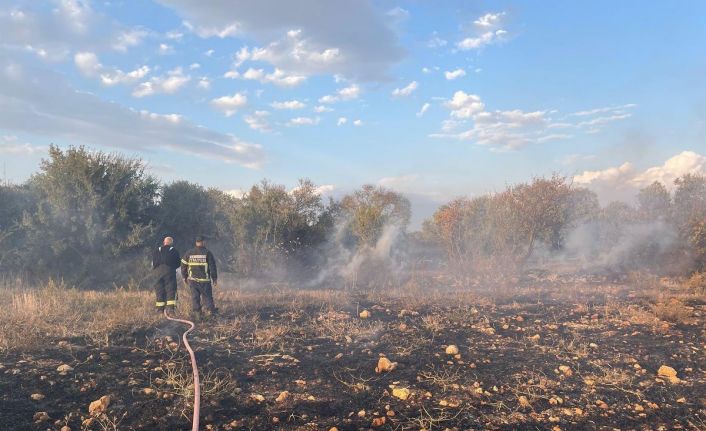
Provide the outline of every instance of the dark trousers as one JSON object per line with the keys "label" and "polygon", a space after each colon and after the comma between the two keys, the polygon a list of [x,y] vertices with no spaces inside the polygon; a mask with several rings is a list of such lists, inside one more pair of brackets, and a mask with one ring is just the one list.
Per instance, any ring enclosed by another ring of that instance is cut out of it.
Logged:
{"label": "dark trousers", "polygon": [[159,277],[154,286],[156,297],[156,304],[157,308],[163,308],[166,306],[174,307],[176,304],[176,294],[177,290],[176,275],[175,271],[170,268],[165,269],[163,268],[158,268],[159,272],[158,271]]}
{"label": "dark trousers", "polygon": [[192,312],[201,312],[201,298],[203,297],[205,308],[210,312],[216,311],[212,293],[212,285],[210,281],[206,282],[201,282],[190,280],[188,282],[191,294]]}

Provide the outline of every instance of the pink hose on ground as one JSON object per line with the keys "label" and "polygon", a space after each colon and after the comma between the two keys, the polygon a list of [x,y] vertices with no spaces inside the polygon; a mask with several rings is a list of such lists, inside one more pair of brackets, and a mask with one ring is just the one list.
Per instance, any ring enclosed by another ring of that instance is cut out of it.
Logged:
{"label": "pink hose on ground", "polygon": [[195,354],[190,345],[186,336],[195,329],[195,325],[192,321],[175,318],[169,316],[165,308],[164,314],[167,319],[173,321],[185,324],[191,327],[183,333],[182,338],[184,344],[189,353],[192,367],[194,384],[194,405],[192,427],[192,431],[199,431],[200,401],[200,381]]}

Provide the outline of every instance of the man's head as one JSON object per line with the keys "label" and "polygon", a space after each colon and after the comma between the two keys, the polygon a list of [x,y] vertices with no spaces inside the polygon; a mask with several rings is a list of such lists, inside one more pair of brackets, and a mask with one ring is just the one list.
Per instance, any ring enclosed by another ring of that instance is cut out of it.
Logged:
{"label": "man's head", "polygon": [[173,238],[168,236],[164,238],[163,243],[164,246],[171,246],[173,243]]}
{"label": "man's head", "polygon": [[195,242],[196,246],[199,247],[203,247],[205,244],[205,238],[202,236],[200,235],[196,237]]}

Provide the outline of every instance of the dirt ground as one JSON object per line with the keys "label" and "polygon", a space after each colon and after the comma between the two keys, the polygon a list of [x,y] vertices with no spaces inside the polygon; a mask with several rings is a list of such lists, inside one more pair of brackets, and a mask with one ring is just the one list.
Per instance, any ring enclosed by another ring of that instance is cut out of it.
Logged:
{"label": "dirt ground", "polygon": [[[219,292],[220,316],[200,323],[192,338],[202,375],[202,429],[219,430],[408,430],[613,430],[706,429],[706,302],[694,296],[657,299],[636,286],[589,281],[531,280],[521,286],[491,293],[454,289],[416,289],[395,292],[335,293],[280,291],[267,293]],[[6,352],[0,356],[0,429],[5,430],[129,430],[190,430],[192,384],[187,353],[179,343],[183,326],[162,319],[155,324],[127,333],[116,332],[105,340],[82,337],[48,338],[40,349]],[[106,409],[89,416],[89,404],[103,396],[111,397]],[[390,359],[392,371],[375,372],[381,357]]]}

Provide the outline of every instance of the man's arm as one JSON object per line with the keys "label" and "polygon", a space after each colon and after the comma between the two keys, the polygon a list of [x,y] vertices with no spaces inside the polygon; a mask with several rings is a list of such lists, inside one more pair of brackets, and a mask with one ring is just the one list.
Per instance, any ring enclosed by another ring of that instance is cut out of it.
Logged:
{"label": "man's arm", "polygon": [[159,250],[158,248],[153,250],[152,259],[152,268],[154,269],[158,266],[159,256]]}
{"label": "man's arm", "polygon": [[209,272],[209,275],[214,284],[217,284],[217,278],[218,278],[216,262],[213,254],[209,251],[208,250],[207,256],[207,260]]}
{"label": "man's arm", "polygon": [[180,254],[176,248],[172,248],[172,266],[175,270],[179,268],[181,264],[180,258]]}

